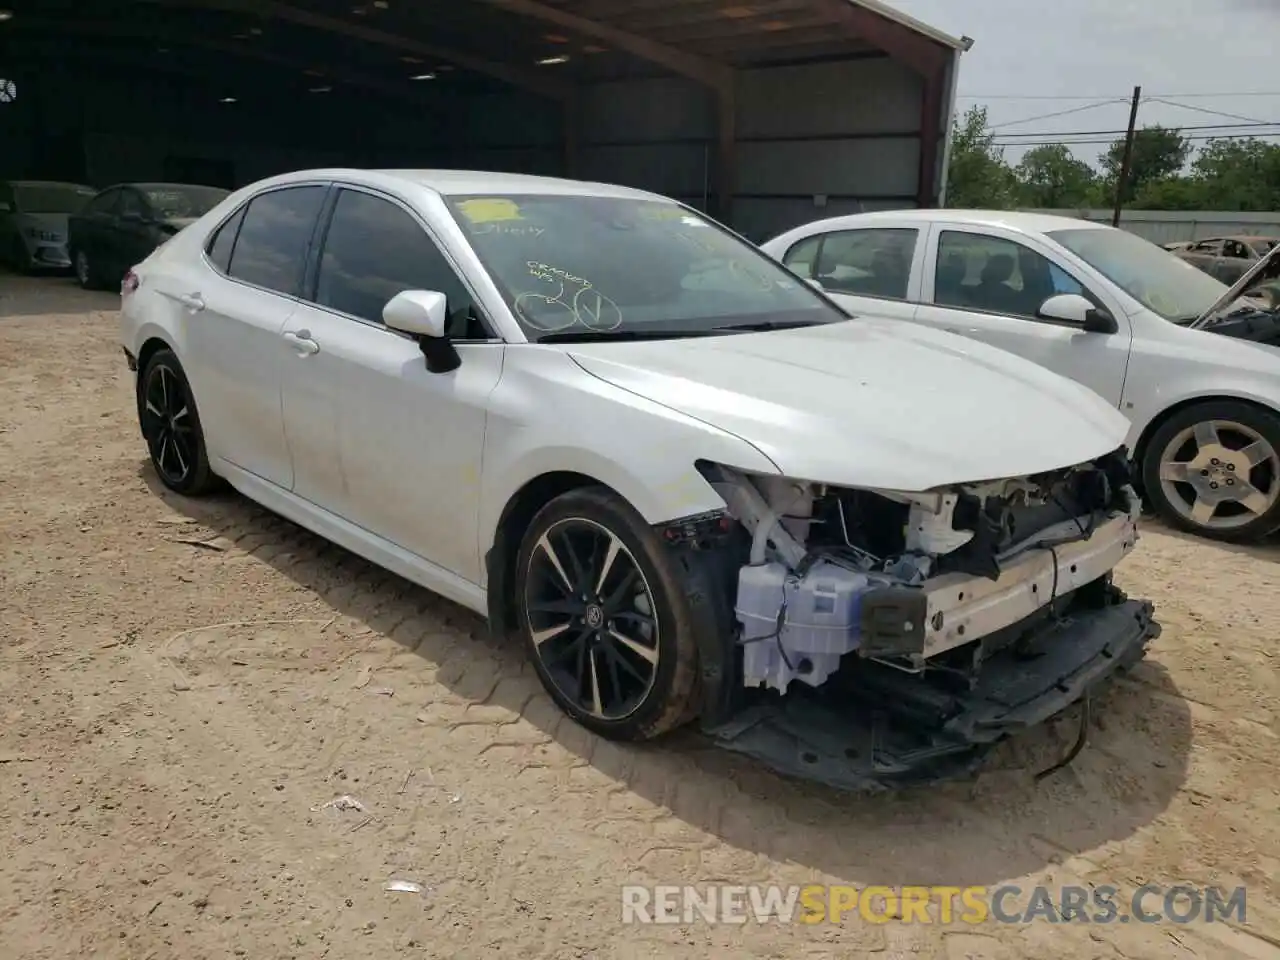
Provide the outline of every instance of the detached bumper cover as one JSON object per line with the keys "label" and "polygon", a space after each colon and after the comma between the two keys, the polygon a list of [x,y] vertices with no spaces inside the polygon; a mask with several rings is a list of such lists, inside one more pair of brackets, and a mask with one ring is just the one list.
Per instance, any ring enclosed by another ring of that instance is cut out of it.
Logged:
{"label": "detached bumper cover", "polygon": [[1161,633],[1150,602],[1126,600],[1114,605],[1077,614],[1062,622],[1050,622],[1035,633],[1033,657],[1004,651],[985,663],[975,689],[957,695],[928,686],[920,677],[873,664],[862,666],[847,685],[832,681],[809,696],[790,696],[766,705],[752,707],[707,732],[724,748],[751,756],[783,774],[819,781],[834,787],[861,791],[892,789],[906,784],[951,779],[973,771],[996,742],[1046,721],[1093,692],[1117,672],[1142,660],[1149,642]]}

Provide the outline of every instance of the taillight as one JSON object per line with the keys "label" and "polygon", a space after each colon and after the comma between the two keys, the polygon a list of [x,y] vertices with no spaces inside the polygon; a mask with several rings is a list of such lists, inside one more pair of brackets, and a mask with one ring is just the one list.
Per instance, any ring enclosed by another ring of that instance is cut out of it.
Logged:
{"label": "taillight", "polygon": [[121,288],[121,295],[124,296],[133,293],[138,287],[140,283],[140,279],[134,271],[130,268],[125,275],[122,281]]}

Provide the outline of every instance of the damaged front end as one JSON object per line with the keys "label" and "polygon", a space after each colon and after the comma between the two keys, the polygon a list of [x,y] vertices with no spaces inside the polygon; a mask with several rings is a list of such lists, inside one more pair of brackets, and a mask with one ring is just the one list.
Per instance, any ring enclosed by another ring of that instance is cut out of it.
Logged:
{"label": "damaged front end", "polygon": [[1102,680],[1143,657],[1147,643],[1160,633],[1149,602],[1129,600],[1111,583],[1111,570],[1135,546],[1140,506],[1122,449],[1092,462],[1037,475],[917,492],[857,489],[753,475],[715,464],[699,465],[739,525],[713,545],[723,601],[734,613],[717,618],[734,639],[703,671],[710,697],[703,725],[722,745],[753,756],[784,772],[854,789],[946,777],[970,769],[993,743],[1041,722],[1087,696]]}

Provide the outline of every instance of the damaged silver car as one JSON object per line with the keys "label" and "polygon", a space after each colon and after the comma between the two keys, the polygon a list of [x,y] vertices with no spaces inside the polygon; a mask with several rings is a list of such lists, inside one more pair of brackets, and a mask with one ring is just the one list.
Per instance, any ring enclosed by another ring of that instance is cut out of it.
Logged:
{"label": "damaged silver car", "polygon": [[647,740],[696,720],[717,742],[787,771],[851,787],[965,770],[992,742],[1053,715],[1138,658],[1157,631],[1149,603],[1128,600],[1111,585],[1112,568],[1135,546],[1138,505],[1122,448],[1129,422],[1089,389],[991,345],[886,318],[853,316],[741,238],[680,203],[624,187],[485,172],[312,170],[283,175],[240,189],[129,269],[122,286],[120,342],[136,383],[139,427],[158,478],[185,497],[213,490],[219,481],[322,536],[486,617],[494,633],[520,640],[549,695],[576,723],[613,740]]}

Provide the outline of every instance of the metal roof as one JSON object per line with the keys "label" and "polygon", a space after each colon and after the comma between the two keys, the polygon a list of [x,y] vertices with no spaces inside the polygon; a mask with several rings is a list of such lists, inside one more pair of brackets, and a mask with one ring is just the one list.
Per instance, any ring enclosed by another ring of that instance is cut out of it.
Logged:
{"label": "metal roof", "polygon": [[230,58],[240,68],[289,75],[298,83],[340,85],[412,97],[422,93],[422,77],[434,77],[438,87],[515,86],[556,97],[589,82],[674,72],[716,87],[737,68],[887,54],[930,77],[970,41],[948,36],[876,0],[457,0],[430,4],[409,0],[4,0],[14,17],[0,23],[0,55],[117,59],[142,68],[199,70],[226,69]]}
{"label": "metal roof", "polygon": [[847,0],[847,2],[863,7],[869,11],[894,21],[939,43],[965,53],[973,46],[974,40],[966,36],[956,38],[880,0]]}

